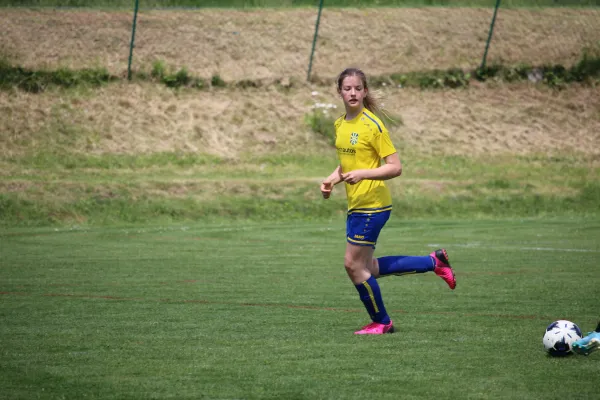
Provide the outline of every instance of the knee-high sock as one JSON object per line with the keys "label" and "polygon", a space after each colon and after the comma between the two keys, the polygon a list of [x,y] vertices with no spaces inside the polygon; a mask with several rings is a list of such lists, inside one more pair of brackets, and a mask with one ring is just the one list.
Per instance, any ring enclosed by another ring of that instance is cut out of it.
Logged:
{"label": "knee-high sock", "polygon": [[388,324],[390,320],[384,305],[381,294],[379,285],[376,279],[372,275],[369,279],[355,286],[364,305],[372,320],[379,323]]}
{"label": "knee-high sock", "polygon": [[434,270],[435,262],[431,256],[404,256],[400,255],[398,256],[391,256],[381,257],[377,259],[379,264],[379,272],[381,276],[392,275],[398,275],[418,273],[423,273]]}

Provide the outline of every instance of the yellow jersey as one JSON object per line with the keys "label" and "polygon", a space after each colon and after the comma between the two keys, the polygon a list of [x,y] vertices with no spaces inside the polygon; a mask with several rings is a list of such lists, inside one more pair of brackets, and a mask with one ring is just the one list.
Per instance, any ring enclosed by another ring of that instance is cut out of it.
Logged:
{"label": "yellow jersey", "polygon": [[[340,162],[342,172],[346,173],[358,169],[374,169],[381,166],[382,159],[397,152],[382,121],[369,110],[363,107],[363,111],[352,120],[345,120],[345,115],[335,120],[335,131],[336,135],[335,144]],[[348,203],[348,213],[376,213],[390,210],[393,206],[390,193],[383,180],[369,180],[365,179],[354,185],[345,184]]]}

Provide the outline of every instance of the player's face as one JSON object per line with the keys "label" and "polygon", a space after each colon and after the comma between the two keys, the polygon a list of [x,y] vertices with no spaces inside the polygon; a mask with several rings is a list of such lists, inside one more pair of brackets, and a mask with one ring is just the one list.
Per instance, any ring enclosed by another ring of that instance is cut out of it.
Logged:
{"label": "player's face", "polygon": [[367,90],[364,86],[360,77],[356,76],[347,76],[343,81],[340,89],[340,93],[347,110],[358,110],[362,109],[363,105],[363,100],[367,94]]}

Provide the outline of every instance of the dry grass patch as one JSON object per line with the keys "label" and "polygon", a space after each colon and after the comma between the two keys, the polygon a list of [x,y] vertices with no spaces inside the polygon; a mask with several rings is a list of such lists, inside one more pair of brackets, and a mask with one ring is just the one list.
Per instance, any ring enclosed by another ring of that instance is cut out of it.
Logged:
{"label": "dry grass patch", "polygon": [[[316,9],[259,10],[225,10],[204,9],[182,11],[158,10],[141,12],[138,18],[133,68],[148,70],[154,61],[161,60],[173,68],[187,67],[191,74],[209,79],[216,73],[226,80],[265,79],[292,77],[303,79],[306,75],[316,19]],[[481,63],[493,11],[491,5],[489,9],[461,8],[324,9],[313,69],[316,76],[333,77],[347,65],[357,65],[376,75],[400,72],[459,67],[472,70]],[[112,73],[124,75],[127,68],[132,18],[131,11],[51,10],[4,9],[0,17],[3,34],[0,38],[0,51],[21,65],[35,69],[61,66],[73,68],[104,66]],[[596,46],[600,40],[600,9],[557,9],[500,9],[489,58],[491,62],[573,65],[579,58],[583,48]]]}
{"label": "dry grass patch", "polygon": [[[286,97],[273,89],[265,91],[234,91],[202,92],[191,90],[177,92],[164,87],[150,84],[136,85],[117,84],[97,89],[93,96],[62,91],[55,91],[34,95],[16,91],[0,93],[0,107],[8,117],[0,118],[0,146],[4,154],[19,153],[43,145],[56,145],[55,139],[68,136],[70,131],[79,132],[70,144],[70,149],[90,153],[148,153],[168,151],[197,152],[231,157],[250,152],[267,152],[275,147],[284,148],[288,145],[297,145],[299,140],[308,142],[311,135],[302,125],[302,116],[305,109],[301,91]],[[47,143],[50,135],[53,143]]]}
{"label": "dry grass patch", "polygon": [[[291,154],[331,156],[326,139],[311,132],[303,120],[315,102],[331,103],[339,105],[332,117],[342,113],[342,105],[333,86],[326,88],[304,86],[285,91],[270,88],[242,90],[226,89],[211,91],[182,90],[175,91],[156,84],[113,84],[85,94],[60,90],[39,94],[29,94],[21,92],[0,92],[0,109],[4,111],[0,123],[0,149],[4,156],[24,154],[39,148],[56,148],[88,154],[116,153],[133,154],[164,152],[187,152],[209,154],[235,159],[264,154]],[[492,83],[463,90],[423,91],[412,89],[388,88],[380,91],[385,108],[403,119],[403,126],[390,128],[394,140],[402,153],[408,151],[464,155],[526,154],[547,153],[580,153],[598,158],[600,154],[600,95],[598,88],[574,85],[561,91],[525,84],[503,85]],[[317,96],[310,95],[313,90],[321,91]]]}
{"label": "dry grass patch", "polygon": [[595,87],[573,87],[560,92],[545,88],[522,85],[501,85],[491,88],[487,86],[465,90],[425,91],[411,90],[390,92],[385,102],[386,106],[400,113],[405,123],[399,135],[408,147],[448,154],[476,155],[509,153],[518,154],[570,152],[599,156],[600,150],[596,144],[600,142],[600,94]]}

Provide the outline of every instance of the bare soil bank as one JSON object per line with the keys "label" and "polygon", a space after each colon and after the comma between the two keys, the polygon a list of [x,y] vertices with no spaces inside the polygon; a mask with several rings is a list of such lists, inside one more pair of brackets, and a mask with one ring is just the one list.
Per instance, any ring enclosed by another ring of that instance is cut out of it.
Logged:
{"label": "bare soil bank", "polygon": [[[161,60],[174,69],[185,67],[195,75],[206,78],[219,74],[224,80],[306,78],[316,19],[317,9],[261,10],[217,10],[205,9],[192,11],[144,11],[139,14],[133,63],[135,69],[149,71],[154,61]],[[347,65],[359,66],[372,75],[457,67],[471,69],[481,64],[493,11],[492,7],[484,9],[459,8],[325,9],[322,15],[312,73],[322,77],[333,77]],[[32,68],[81,67],[106,67],[112,74],[124,74],[127,69],[133,12],[120,11],[3,9],[0,15],[0,54],[21,65]],[[597,46],[600,41],[600,10],[590,9],[554,9],[519,10],[499,10],[488,62],[571,65],[578,60],[584,48]]]}

